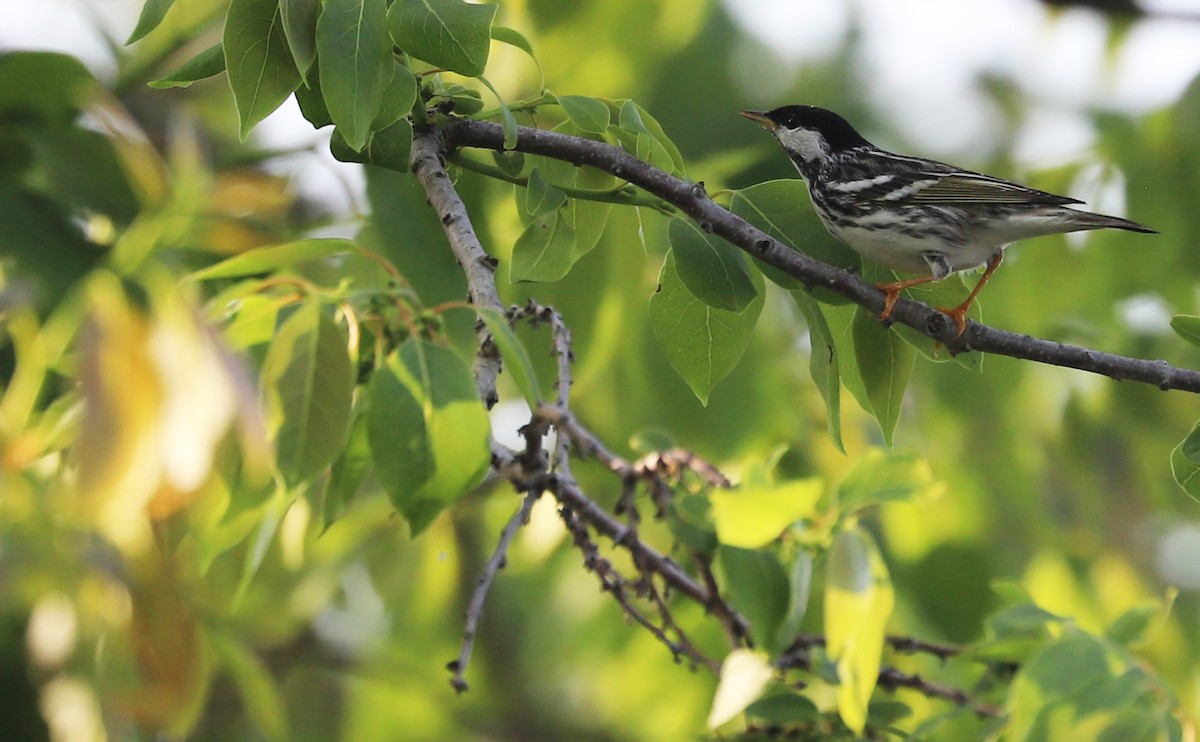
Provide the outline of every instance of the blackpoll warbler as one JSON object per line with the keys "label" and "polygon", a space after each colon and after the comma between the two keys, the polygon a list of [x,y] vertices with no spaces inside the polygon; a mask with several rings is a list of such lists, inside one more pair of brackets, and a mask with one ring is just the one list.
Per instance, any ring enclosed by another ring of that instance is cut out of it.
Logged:
{"label": "blackpoll warbler", "polygon": [[1156,231],[1126,219],[1076,210],[1066,205],[1082,202],[934,161],[885,152],[866,141],[842,116],[819,107],[792,105],[766,112],[742,111],[742,115],[763,125],[776,137],[808,185],[813,206],[828,231],[860,255],[893,270],[928,275],[877,285],[886,295],[882,319],[889,318],[901,289],[945,278],[953,273],[987,265],[984,273],[965,301],[955,308],[941,310],[953,319],[960,335],[966,328],[965,316],[971,304],[1001,262],[1007,245],[1034,236],[1106,228],[1152,233]]}

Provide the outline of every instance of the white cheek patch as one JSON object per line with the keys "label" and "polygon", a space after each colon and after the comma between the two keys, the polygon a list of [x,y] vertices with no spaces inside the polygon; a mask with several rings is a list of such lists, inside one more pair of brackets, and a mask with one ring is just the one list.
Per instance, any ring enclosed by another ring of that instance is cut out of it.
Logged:
{"label": "white cheek patch", "polygon": [[814,130],[804,129],[787,129],[783,127],[776,129],[777,137],[782,145],[789,151],[807,162],[823,158],[828,155],[830,151],[828,143],[822,135]]}
{"label": "white cheek patch", "polygon": [[845,193],[854,193],[878,186],[887,184],[893,180],[895,176],[884,174],[872,178],[853,181],[829,183],[829,188],[833,190]]}

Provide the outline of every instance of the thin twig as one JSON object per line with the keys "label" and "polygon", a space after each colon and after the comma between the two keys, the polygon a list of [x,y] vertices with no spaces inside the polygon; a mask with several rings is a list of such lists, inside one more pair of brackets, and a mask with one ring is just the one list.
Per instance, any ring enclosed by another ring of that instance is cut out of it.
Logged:
{"label": "thin twig", "polygon": [[465,674],[469,664],[488,593],[498,571],[505,566],[509,546],[516,533],[529,519],[533,506],[542,494],[541,489],[535,490],[531,489],[526,494],[519,509],[514,514],[505,526],[495,549],[476,585],[466,611],[464,635],[458,658],[448,663],[447,668],[453,673],[450,682],[458,694],[468,690]]}
{"label": "thin twig", "polygon": [[[677,206],[707,232],[716,234],[755,257],[812,287],[825,287],[872,311],[879,314],[884,307],[884,294],[851,271],[825,264],[781,242],[710,200],[702,183],[690,183],[651,166],[618,147],[602,142],[529,127],[519,127],[515,150],[594,167],[624,179]],[[1176,368],[1164,361],[1136,359],[1009,332],[972,322],[961,336],[945,314],[925,304],[902,298],[896,305],[890,319],[907,325],[944,345],[952,354],[974,350],[1078,369],[1116,379],[1146,382],[1164,390],[1175,389],[1200,393],[1200,371]],[[504,148],[502,127],[498,124],[457,118],[445,131],[447,147],[471,146],[500,150]]]}

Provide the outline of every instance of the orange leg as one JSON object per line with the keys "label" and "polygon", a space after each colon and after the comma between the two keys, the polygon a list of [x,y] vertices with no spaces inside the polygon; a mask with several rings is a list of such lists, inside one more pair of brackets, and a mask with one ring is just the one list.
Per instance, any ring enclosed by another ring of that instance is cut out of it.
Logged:
{"label": "orange leg", "polygon": [[939,280],[935,276],[929,275],[906,280],[887,283],[875,284],[877,288],[885,293],[885,301],[884,308],[880,315],[880,319],[885,322],[889,319],[901,291],[910,287]]}
{"label": "orange leg", "polygon": [[962,334],[966,328],[965,316],[974,300],[999,266],[1003,259],[1003,251],[997,251],[988,262],[986,269],[978,282],[964,301],[954,309],[940,309],[952,319],[953,319],[958,330],[956,337]]}

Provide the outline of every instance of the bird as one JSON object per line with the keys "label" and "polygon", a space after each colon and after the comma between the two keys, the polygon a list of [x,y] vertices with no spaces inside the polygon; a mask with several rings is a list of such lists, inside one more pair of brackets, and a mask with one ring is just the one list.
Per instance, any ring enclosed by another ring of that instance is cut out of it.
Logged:
{"label": "bird", "polygon": [[868,142],[841,114],[811,105],[788,105],[769,111],[741,110],[741,115],[764,126],[777,139],[807,185],[814,210],[828,232],[861,256],[895,271],[922,275],[875,285],[885,294],[881,320],[888,321],[901,291],[910,287],[939,280],[958,272],[985,267],[984,273],[964,301],[956,307],[939,309],[954,321],[958,337],[966,330],[966,312],[1003,260],[1005,249],[1012,243],[1037,236],[1109,228],[1142,233],[1157,232],[1132,220],[1071,208],[1082,201],[928,159],[891,153]]}

